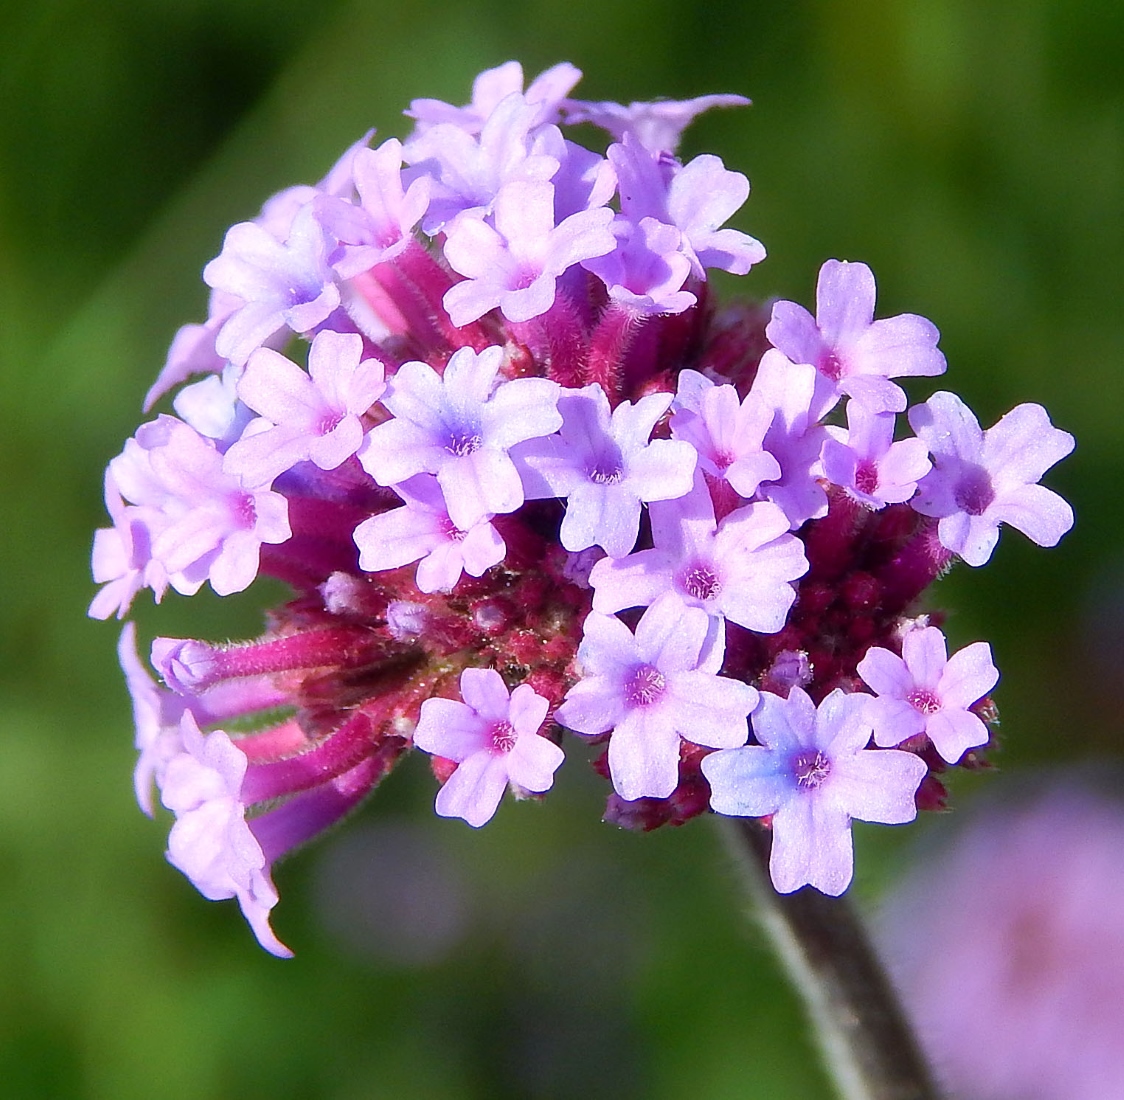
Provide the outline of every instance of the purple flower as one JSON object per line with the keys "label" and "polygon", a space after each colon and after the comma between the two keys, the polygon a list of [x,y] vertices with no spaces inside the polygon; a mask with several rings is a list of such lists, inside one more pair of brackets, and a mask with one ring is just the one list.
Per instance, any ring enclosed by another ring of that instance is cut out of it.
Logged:
{"label": "purple flower", "polygon": [[857,672],[878,697],[869,701],[866,716],[874,728],[875,742],[881,746],[892,746],[924,733],[945,760],[955,764],[968,749],[985,745],[990,737],[982,720],[968,709],[993,689],[1000,676],[993,663],[990,647],[986,642],[972,643],[948,658],[945,637],[935,626],[907,631],[903,639],[901,657],[884,648],[872,647],[857,666]]}
{"label": "purple flower", "polygon": [[[624,217],[638,224],[648,216],[680,230],[680,249],[688,260],[696,277],[704,280],[706,268],[716,268],[736,274],[746,274],[753,265],[764,259],[765,251],[760,242],[737,230],[718,228],[743,205],[749,195],[749,183],[744,175],[727,170],[718,156],[701,155],[682,167],[657,161],[632,134],[627,133],[621,143],[610,146],[607,155],[618,176],[621,208]],[[670,182],[665,175],[665,168],[671,169]]]}
{"label": "purple flower", "polygon": [[467,279],[454,285],[444,296],[444,304],[454,325],[464,326],[498,306],[509,321],[522,322],[546,313],[554,303],[557,279],[578,262],[613,251],[617,241],[608,228],[614,214],[606,207],[574,213],[555,226],[553,185],[540,181],[514,181],[503,186],[495,199],[491,226],[482,214],[461,216],[448,229],[443,253],[450,266]]}
{"label": "purple flower", "polygon": [[614,788],[623,799],[666,798],[677,788],[681,739],[709,747],[730,747],[743,744],[748,735],[747,717],[758,703],[758,691],[744,682],[716,675],[722,664],[724,646],[710,638],[709,617],[700,608],[686,607],[673,596],[656,601],[642,616],[634,635],[621,620],[592,611],[586,619],[578,660],[584,678],[570,690],[555,716],[557,721],[581,734],[596,735],[612,731],[607,755]]}
{"label": "purple flower", "polygon": [[494,108],[477,137],[452,124],[438,124],[412,137],[402,153],[415,174],[426,174],[432,179],[430,204],[421,225],[425,233],[435,235],[466,210],[489,212],[503,185],[518,181],[550,182],[561,165],[556,154],[564,144],[555,127],[537,127],[541,107],[512,92]]}
{"label": "purple flower", "polygon": [[761,359],[749,396],[760,402],[773,413],[762,447],[780,464],[781,476],[760,485],[756,494],[779,505],[787,515],[794,530],[809,519],[822,518],[828,511],[827,495],[819,480],[821,471],[820,456],[827,434],[812,409],[816,385],[816,371],[811,365],[791,363],[778,349],[769,349]]}
{"label": "purple flower", "polygon": [[[469,134],[479,133],[490,115],[505,98],[513,93],[523,93],[524,75],[521,63],[510,61],[500,66],[480,73],[473,82],[472,103],[464,107],[456,107],[436,99],[414,99],[405,114],[416,120],[418,133],[440,124],[453,125]],[[523,97],[527,103],[539,106],[539,122],[552,122],[559,104],[581,78],[581,71],[567,61],[546,70],[531,83]]]}
{"label": "purple flower", "polygon": [[438,482],[432,475],[420,474],[394,487],[395,492],[406,502],[405,506],[370,517],[355,528],[354,538],[360,553],[359,566],[369,572],[395,568],[419,560],[415,582],[420,592],[427,593],[453,590],[463,571],[476,578],[504,560],[506,545],[487,517],[483,518],[467,530],[458,529],[450,517]]}
{"label": "purple flower", "polygon": [[687,441],[697,450],[700,470],[716,479],[728,481],[738,494],[748,499],[755,495],[761,483],[781,479],[782,471],[777,459],[763,448],[764,437],[772,424],[775,410],[764,402],[758,394],[750,394],[741,402],[733,384],[716,385],[709,379],[695,371],[685,370],[678,376],[679,391],[673,406],[671,429],[673,438]]}
{"label": "purple flower", "polygon": [[425,751],[455,761],[459,765],[437,794],[435,809],[440,816],[462,818],[475,828],[484,825],[494,814],[509,783],[518,791],[545,792],[552,785],[554,773],[564,760],[562,749],[538,733],[548,713],[549,702],[524,683],[509,693],[501,675],[493,669],[467,668],[461,674],[460,685],[463,702],[435,697],[423,702],[413,742]]}
{"label": "purple flower", "polygon": [[649,441],[653,427],[671,404],[671,393],[651,393],[635,404],[624,400],[610,413],[608,399],[598,383],[573,391],[566,391],[557,403],[563,418],[560,433],[520,447],[516,452],[528,499],[556,496],[568,500],[560,535],[562,546],[573,553],[599,544],[611,557],[622,557],[632,550],[638,534],[642,502],[670,499],[684,495],[691,488],[696,462],[695,452],[687,442],[668,440]]}
{"label": "purple flower", "polygon": [[770,633],[781,630],[797,594],[790,582],[803,575],[809,566],[800,541],[789,533],[789,521],[777,505],[761,501],[733,511],[717,526],[708,488],[698,479],[692,492],[677,500],[653,503],[650,510],[654,547],[618,559],[606,558],[596,563],[590,575],[594,611],[609,614],[631,607],[650,605],[665,593],[672,592],[688,606],[699,607],[715,618],[726,618],[748,629]]}
{"label": "purple flower", "polygon": [[712,753],[702,761],[702,771],[712,787],[711,806],[721,814],[772,818],[771,878],[778,892],[789,893],[807,884],[833,897],[842,893],[850,883],[854,867],[850,825],[852,818],[889,824],[909,822],[916,816],[914,794],[928,770],[921,758],[905,751],[866,749],[872,731],[864,715],[869,696],[832,691],[817,709],[803,689],[793,686],[787,699],[765,692],[759,709],[753,715],[753,730],[759,744]]}
{"label": "purple flower", "polygon": [[166,590],[168,582],[163,566],[151,558],[150,531],[145,510],[126,507],[116,483],[112,463],[106,471],[104,482],[105,503],[113,523],[113,527],[98,529],[95,533],[91,565],[94,582],[103,585],[89,606],[88,613],[92,618],[105,619],[111,616],[124,617],[141,587],[151,587],[158,603]]}
{"label": "purple flower", "polygon": [[184,594],[193,594],[207,580],[220,596],[246,589],[257,574],[262,543],[280,544],[291,537],[286,498],[263,487],[247,486],[241,479],[222,472],[223,457],[215,447],[187,425],[167,416],[160,418],[149,433],[138,432],[138,442],[143,439],[151,471],[161,490],[160,509],[164,523],[152,539],[152,556],[161,563],[173,588]]}
{"label": "purple flower", "polygon": [[1074,449],[1073,436],[1053,427],[1045,410],[1037,404],[1021,404],[984,432],[973,414],[956,395],[940,390],[924,404],[910,408],[909,423],[932,453],[933,469],[920,483],[912,507],[923,515],[939,517],[938,534],[941,544],[959,555],[971,566],[987,563],[998,540],[998,525],[1003,522],[1011,524],[1040,546],[1054,546],[1073,524],[1073,510],[1060,496],[1037,483],[1046,470]]}
{"label": "purple flower", "polygon": [[835,484],[845,488],[852,497],[868,507],[877,510],[889,503],[908,501],[916,491],[917,481],[932,469],[925,443],[915,438],[893,442],[896,414],[875,411],[855,400],[847,405],[848,428],[845,432],[833,427],[826,429],[831,437],[823,444],[822,461],[825,476]]}
{"label": "purple flower", "polygon": [[623,141],[626,134],[631,134],[653,155],[664,153],[673,154],[677,150],[682,133],[698,115],[715,107],[748,106],[751,100],[739,95],[719,94],[701,96],[686,101],[664,100],[631,103],[626,106],[615,102],[593,102],[568,99],[564,101],[562,107],[567,124],[591,123],[606,131],[618,142]]}
{"label": "purple flower", "polygon": [[336,241],[326,236],[311,202],[299,209],[284,243],[255,222],[240,223],[227,231],[222,253],[204,267],[204,279],[209,286],[238,297],[245,303],[226,319],[215,340],[217,354],[239,365],[245,364],[252,352],[286,328],[301,335],[311,332],[341,304],[340,292],[328,260]]}
{"label": "purple flower", "polygon": [[608,290],[610,298],[638,314],[680,313],[697,303],[697,296],[682,288],[691,272],[691,263],[680,249],[682,236],[678,230],[653,218],[642,218],[638,225],[624,218],[617,218],[610,227],[619,241],[616,248],[602,256],[582,260],[582,266],[600,278]]}
{"label": "purple flower", "polygon": [[224,471],[242,477],[248,484],[266,484],[301,461],[310,461],[323,470],[333,470],[358,450],[363,440],[364,430],[361,418],[385,390],[383,364],[374,358],[363,359],[363,340],[358,334],[324,331],[314,338],[309,353],[307,373],[285,357],[269,349],[260,349],[253,354],[237,387],[240,400],[262,417],[250,424],[241,439],[232,446],[224,458]]}
{"label": "purple flower", "polygon": [[429,204],[431,181],[424,176],[413,179],[405,189],[402,178],[402,144],[396,139],[390,139],[375,150],[364,148],[356,150],[352,162],[352,173],[360,201],[358,206],[326,196],[319,201],[317,211],[321,221],[340,242],[338,251],[333,254],[333,268],[341,278],[351,278],[379,263],[388,262],[401,253],[413,239],[413,229],[424,215]]}
{"label": "purple flower", "polygon": [[405,363],[391,379],[383,403],[395,417],[369,431],[358,459],[379,485],[396,485],[421,472],[435,473],[440,484],[451,520],[463,532],[487,516],[512,512],[524,503],[523,483],[507,451],[515,444],[554,432],[563,421],[557,409],[558,383],[539,378],[494,382],[504,357],[503,348],[490,347],[479,353],[463,347],[452,355],[442,377],[424,362]]}
{"label": "purple flower", "polygon": [[847,394],[876,411],[903,411],[907,405],[904,390],[887,379],[892,377],[943,374],[946,368],[945,357],[935,348],[940,333],[927,319],[908,313],[874,322],[875,280],[868,265],[829,259],[821,268],[817,285],[817,311],[815,319],[802,306],[786,301],[776,302],[766,333],[769,340],[793,362],[812,364],[820,374],[816,405],[816,418],[827,412],[841,394]]}
{"label": "purple flower", "polygon": [[185,712],[179,725],[184,749],[166,762],[161,793],[164,805],[177,817],[169,836],[167,857],[209,901],[237,897],[245,917],[263,947],[279,957],[290,957],[292,952],[276,938],[269,924],[269,916],[278,899],[263,850],[247,822],[240,792],[248,760],[221,729],[204,736],[190,712]]}

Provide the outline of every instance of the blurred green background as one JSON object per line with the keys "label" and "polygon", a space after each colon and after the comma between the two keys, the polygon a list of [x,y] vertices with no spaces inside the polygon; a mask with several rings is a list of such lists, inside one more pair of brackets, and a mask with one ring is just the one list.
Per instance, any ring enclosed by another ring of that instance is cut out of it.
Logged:
{"label": "blurred green background", "polygon": [[[148,823],[132,803],[132,721],[114,655],[115,625],[86,621],[90,532],[102,523],[101,471],[140,420],[139,404],[179,323],[203,318],[206,292],[197,275],[232,222],[254,215],[264,196],[292,182],[311,182],[366,128],[404,135],[400,111],[416,95],[466,102],[474,73],[515,56],[530,74],[566,58],[586,71],[580,95],[621,100],[732,91],[752,96],[753,108],[704,117],[689,134],[683,152],[714,151],[751,178],[755,192],[736,223],[767,243],[771,258],[741,282],[745,293],[810,301],[823,258],[865,259],[880,279],[880,314],[920,311],[940,326],[949,379],[987,425],[1019,401],[1040,401],[1078,440],[1077,452],[1047,479],[1076,505],[1078,526],[1056,551],[1041,551],[1008,530],[987,570],[957,569],[934,590],[954,646],[987,637],[1003,672],[1000,773],[954,784],[958,801],[1017,772],[1121,753],[1124,730],[1124,530],[1121,522],[1124,371],[1124,6],[1117,0],[830,0],[628,4],[624,0],[304,3],[293,0],[9,0],[0,9],[0,283],[4,581],[0,597],[0,1095],[5,1097],[332,1098],[826,1098],[797,1005],[751,923],[711,822],[640,838],[599,823],[602,787],[573,761],[544,805],[507,805],[481,833],[431,815],[432,783],[421,760],[411,760],[348,827],[280,867],[276,928],[298,957],[283,963],[259,950],[232,903],[208,904],[161,858],[167,821]],[[234,637],[254,633],[264,595],[140,605],[141,632]],[[858,827],[858,898],[870,905],[932,821],[903,830]]]}

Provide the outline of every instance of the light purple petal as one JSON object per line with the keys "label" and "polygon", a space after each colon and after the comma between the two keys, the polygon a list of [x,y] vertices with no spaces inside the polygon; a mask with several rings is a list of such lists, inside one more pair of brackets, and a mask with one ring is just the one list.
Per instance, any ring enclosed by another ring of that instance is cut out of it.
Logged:
{"label": "light purple petal", "polygon": [[533,792],[539,793],[547,790],[552,786],[554,773],[565,759],[563,751],[549,739],[535,734],[519,737],[507,757],[507,767],[510,780],[519,786]]}
{"label": "light purple petal", "polygon": [[967,750],[987,744],[989,737],[988,730],[980,718],[969,711],[946,709],[930,716],[926,724],[926,733],[941,756],[950,763],[957,763]]}
{"label": "light purple petal", "polygon": [[1004,492],[988,510],[987,514],[993,522],[1006,522],[1020,531],[1039,546],[1053,547],[1073,525],[1074,517],[1072,508],[1062,497],[1041,485],[1023,485]]}
{"label": "light purple petal", "polygon": [[914,820],[917,813],[914,794],[929,770],[921,758],[911,753],[888,749],[884,750],[865,750],[835,761],[832,772],[823,789],[827,797],[843,812],[856,819],[887,824],[899,824]]}
{"label": "light purple petal", "polygon": [[917,687],[936,691],[947,662],[947,645],[943,633],[936,627],[926,627],[910,630],[905,636],[902,643],[903,659],[907,665]]}
{"label": "light purple petal", "polygon": [[489,751],[474,753],[461,763],[439,791],[435,803],[435,811],[441,817],[459,817],[475,828],[483,826],[494,814],[507,787],[508,779],[506,764],[503,758],[495,756]]}
{"label": "light purple petal", "polygon": [[716,676],[700,671],[678,672],[671,680],[665,709],[680,735],[695,744],[721,749],[734,748],[745,744],[749,731],[747,716],[757,705],[760,695],[754,687],[731,678]]}
{"label": "light purple petal", "polygon": [[990,645],[985,642],[977,642],[961,648],[949,659],[940,677],[937,691],[945,708],[968,708],[994,688],[999,678],[999,673],[993,662]]}
{"label": "light purple petal", "polygon": [[680,736],[658,708],[632,710],[617,724],[609,741],[608,760],[614,788],[621,797],[629,801],[644,797],[667,798],[678,786],[678,769]]}
{"label": "light purple petal", "polygon": [[830,896],[839,896],[849,887],[853,872],[853,852],[849,817],[841,811],[827,805],[823,799],[797,796],[790,799],[776,811],[772,823],[772,847],[770,857],[770,873],[775,889],[781,893],[790,893],[805,885],[810,885]]}
{"label": "light purple petal", "polygon": [[728,815],[758,817],[773,813],[792,796],[794,784],[783,754],[757,745],[712,752],[701,761],[701,769],[711,787],[710,804],[716,812]]}

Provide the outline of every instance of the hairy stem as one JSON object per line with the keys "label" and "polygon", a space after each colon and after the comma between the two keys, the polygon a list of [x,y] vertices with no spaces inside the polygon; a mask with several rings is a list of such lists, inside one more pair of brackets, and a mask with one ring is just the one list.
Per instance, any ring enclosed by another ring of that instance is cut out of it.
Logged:
{"label": "hairy stem", "polygon": [[770,833],[751,818],[720,818],[727,844],[743,871],[760,919],[788,973],[805,1002],[830,1075],[842,1100],[939,1100],[940,1095],[895,993],[871,945],[859,916],[845,897],[829,897],[808,886],[790,895],[777,895],[768,876]]}

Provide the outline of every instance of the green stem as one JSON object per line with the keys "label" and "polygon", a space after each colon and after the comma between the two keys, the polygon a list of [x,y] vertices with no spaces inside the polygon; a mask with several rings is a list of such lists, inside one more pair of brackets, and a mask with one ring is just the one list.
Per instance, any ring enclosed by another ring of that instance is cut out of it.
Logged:
{"label": "green stem", "polygon": [[751,818],[719,818],[728,844],[742,870],[760,917],[787,972],[803,998],[831,1077],[842,1100],[939,1100],[940,1095],[896,995],[874,951],[859,916],[845,897],[829,897],[808,886],[789,895],[776,894],[768,875],[770,833]]}

